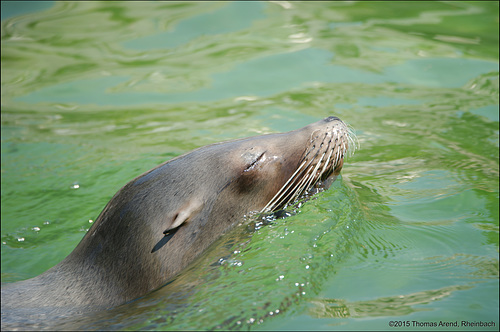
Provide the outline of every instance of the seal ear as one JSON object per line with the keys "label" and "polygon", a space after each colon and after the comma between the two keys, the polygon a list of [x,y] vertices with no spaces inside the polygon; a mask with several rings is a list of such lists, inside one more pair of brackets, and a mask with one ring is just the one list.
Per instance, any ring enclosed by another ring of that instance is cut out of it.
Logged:
{"label": "seal ear", "polygon": [[163,232],[165,234],[169,232],[174,229],[178,228],[189,220],[194,218],[202,209],[205,203],[198,199],[191,199],[174,213],[172,219],[170,220],[170,224],[168,228]]}

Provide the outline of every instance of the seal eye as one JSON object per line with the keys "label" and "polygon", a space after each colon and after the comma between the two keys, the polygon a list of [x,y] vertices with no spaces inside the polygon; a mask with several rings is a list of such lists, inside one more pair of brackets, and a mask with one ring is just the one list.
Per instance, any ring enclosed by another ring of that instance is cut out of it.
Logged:
{"label": "seal eye", "polygon": [[259,162],[265,160],[265,154],[266,150],[259,155],[254,155],[254,157],[252,161],[248,164],[247,165],[244,171],[245,172],[251,171]]}

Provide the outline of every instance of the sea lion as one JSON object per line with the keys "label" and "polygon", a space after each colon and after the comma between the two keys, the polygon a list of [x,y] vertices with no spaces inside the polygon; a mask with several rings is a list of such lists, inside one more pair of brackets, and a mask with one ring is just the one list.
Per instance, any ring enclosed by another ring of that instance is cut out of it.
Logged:
{"label": "sea lion", "polygon": [[337,177],[343,165],[343,158],[353,138],[348,128],[337,116],[328,118],[290,132],[264,135],[214,144],[202,147],[170,160],[135,178],[118,191],[106,206],[79,244],[63,261],[35,278],[1,286],[2,323],[12,315],[19,316],[27,312],[34,313],[40,317],[62,316],[77,312],[95,311],[115,306],[135,299],[162,286],[186,267],[210,245],[251,211],[269,212],[281,209],[312,188],[327,188]]}

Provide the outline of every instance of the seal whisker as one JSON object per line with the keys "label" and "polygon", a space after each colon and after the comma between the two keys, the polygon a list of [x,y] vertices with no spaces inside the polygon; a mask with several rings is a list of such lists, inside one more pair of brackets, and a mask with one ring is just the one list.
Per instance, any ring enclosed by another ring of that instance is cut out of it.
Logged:
{"label": "seal whisker", "polygon": [[[314,167],[314,162],[317,158],[321,150],[317,148],[315,155],[311,159],[307,162],[307,156],[316,149],[314,144],[311,150],[307,151],[302,159],[302,163],[297,170],[282,187],[261,212],[268,212],[273,210],[280,206],[292,201],[303,192],[303,189],[307,186],[303,184],[311,177],[311,168]],[[306,162],[307,164],[303,170],[302,168]],[[313,142],[318,136],[311,141]],[[294,182],[299,179],[298,183]]]}
{"label": "seal whisker", "polygon": [[[328,139],[328,144],[321,156],[317,162],[316,165],[313,170],[309,177],[307,184],[301,188],[297,194],[299,195],[303,192],[304,188],[310,188],[315,185],[315,184],[329,166],[333,166],[329,164],[331,153],[329,155],[326,161],[324,162],[323,167],[319,173],[317,172],[322,163],[323,160],[327,150],[333,151],[330,149],[331,143],[331,139]],[[325,139],[327,138],[328,134],[327,132],[325,135]],[[319,150],[318,153],[320,152]]]}
{"label": "seal whisker", "polygon": [[[322,156],[322,158],[318,161],[318,165],[320,165],[322,159],[325,155],[327,151],[330,151],[326,160],[323,165],[323,167],[318,175],[317,179],[319,179],[325,173],[328,168],[332,166],[331,162],[330,164],[331,157],[333,153],[334,149],[334,146],[332,149],[331,146],[332,141],[331,138],[328,142],[328,146],[326,147],[325,151]],[[334,164],[338,164],[336,160]],[[314,184],[315,183],[311,184],[314,185]]]}
{"label": "seal whisker", "polygon": [[267,204],[261,211],[261,213],[271,210],[271,206],[275,205],[275,202],[279,201],[279,200],[287,190],[289,186],[289,183],[291,186],[291,181],[295,179],[298,172],[301,171],[307,160],[303,160],[301,164],[298,168],[287,181],[275,195]]}
{"label": "seal whisker", "polygon": [[[321,175],[325,174],[330,165],[330,161],[334,151],[334,148],[330,149],[329,148],[330,154],[329,152],[328,157],[323,167],[323,168],[320,173]],[[337,164],[337,158],[335,158],[334,164]]]}
{"label": "seal whisker", "polygon": [[301,189],[299,194],[304,190],[303,188],[310,188],[310,186],[314,185],[313,180],[315,183],[315,178],[316,180],[319,176],[318,177],[315,175],[319,174],[317,172],[319,168],[321,165],[321,161],[322,161],[325,154],[323,153],[321,156],[321,157],[316,164],[309,177],[309,178],[304,187],[302,188]]}
{"label": "seal whisker", "polygon": [[302,186],[302,183],[307,180],[309,171],[308,164],[307,167],[300,173],[290,178],[291,181],[287,187],[281,187],[283,188],[279,191],[283,191],[284,197],[282,194],[274,203],[273,201],[272,209],[268,209],[268,211],[273,210],[280,206],[285,204],[287,202],[293,201],[297,195],[297,188]]}
{"label": "seal whisker", "polygon": [[293,195],[290,200],[288,200],[289,202],[294,200],[305,190],[303,189],[307,187],[307,183],[311,178],[311,174],[307,175],[309,176],[303,178],[299,183],[293,190]]}
{"label": "seal whisker", "polygon": [[360,145],[359,144],[359,140],[358,140],[353,128],[349,125],[347,125],[347,134],[348,148],[343,153],[348,152],[350,157],[354,154],[355,150],[359,149]]}
{"label": "seal whisker", "polygon": [[338,166],[351,145],[355,145],[354,140],[355,135],[350,129],[345,127],[340,129],[332,127],[325,134],[322,141],[319,145],[312,143],[317,142],[319,135],[311,138],[312,147],[305,152],[300,165],[292,175],[261,211],[262,213],[271,211],[294,201],[305,192],[314,186],[323,176],[328,175]]}
{"label": "seal whisker", "polygon": [[[296,177],[295,180],[299,180],[298,183],[294,182],[295,186],[289,191],[289,195],[283,200],[279,202],[276,206],[285,205],[286,203],[294,201],[297,197],[301,195],[303,192],[309,185],[308,183],[314,178],[314,172],[313,168],[316,168],[313,163],[314,159],[312,159],[307,166],[309,167],[301,175],[305,173],[306,175],[302,177]],[[317,155],[320,152],[318,151]]]}

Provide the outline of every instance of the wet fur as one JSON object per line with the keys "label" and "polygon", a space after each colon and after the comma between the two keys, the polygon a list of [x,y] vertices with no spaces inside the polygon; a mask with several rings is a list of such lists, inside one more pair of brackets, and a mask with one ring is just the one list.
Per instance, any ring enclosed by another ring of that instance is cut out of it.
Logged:
{"label": "wet fur", "polygon": [[345,145],[335,164],[330,165],[329,175],[334,178],[340,171],[349,136],[346,127],[338,118],[330,117],[300,129],[286,133],[265,135],[205,146],[166,162],[132,180],[115,194],[75,250],[61,262],[44,273],[34,278],[2,286],[2,326],[11,315],[21,317],[27,313],[41,318],[68,315],[74,312],[94,311],[118,305],[137,298],[160,287],[186,267],[216,240],[250,211],[272,210],[285,205],[289,202],[283,199],[268,208],[268,204],[292,176],[309,151],[315,135],[321,134],[335,126],[342,135],[333,138]]}

